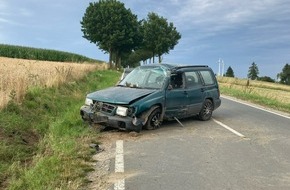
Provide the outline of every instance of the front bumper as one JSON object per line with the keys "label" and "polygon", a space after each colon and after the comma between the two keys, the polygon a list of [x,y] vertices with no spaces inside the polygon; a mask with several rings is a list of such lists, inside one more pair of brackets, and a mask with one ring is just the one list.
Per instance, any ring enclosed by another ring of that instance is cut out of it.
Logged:
{"label": "front bumper", "polygon": [[83,120],[88,122],[91,123],[100,124],[106,126],[108,126],[120,129],[124,129],[126,130],[140,132],[142,128],[142,120],[135,117],[134,118],[128,117],[123,117],[115,115],[108,115],[104,113],[100,112],[93,112],[91,107],[86,105],[83,105],[80,110],[80,114]]}

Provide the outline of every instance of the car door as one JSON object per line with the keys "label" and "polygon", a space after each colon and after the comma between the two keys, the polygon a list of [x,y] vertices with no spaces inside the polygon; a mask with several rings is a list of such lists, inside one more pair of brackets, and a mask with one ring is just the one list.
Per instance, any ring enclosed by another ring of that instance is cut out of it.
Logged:
{"label": "car door", "polygon": [[188,115],[194,115],[200,112],[201,109],[203,104],[204,98],[204,91],[202,82],[198,74],[198,72],[194,71],[186,71],[185,74],[185,86],[187,94],[187,105]]}
{"label": "car door", "polygon": [[201,77],[203,81],[204,87],[204,92],[205,98],[206,98],[210,97],[213,101],[214,104],[218,99],[219,101],[219,95],[220,97],[219,91],[218,84],[214,75],[212,71],[210,70],[200,70],[199,72]]}
{"label": "car door", "polygon": [[167,90],[166,89],[165,104],[165,116],[170,118],[171,117],[175,117],[180,118],[187,114],[187,110],[188,96],[187,89],[185,89],[185,82],[184,73],[182,72],[178,72],[180,73],[172,74],[170,79],[170,83]]}

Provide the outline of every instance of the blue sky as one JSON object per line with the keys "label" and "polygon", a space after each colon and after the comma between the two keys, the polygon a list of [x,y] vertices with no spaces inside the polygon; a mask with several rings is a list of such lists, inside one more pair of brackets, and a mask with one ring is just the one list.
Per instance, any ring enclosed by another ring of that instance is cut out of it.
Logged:
{"label": "blue sky", "polygon": [[[220,1],[210,0],[121,0],[133,13],[137,15],[139,20],[146,18],[149,12],[154,12],[166,18],[176,26],[182,37],[175,49],[163,56],[163,61],[169,63],[192,64],[205,64],[211,66],[216,73],[218,72],[218,59],[222,59],[224,63],[224,71],[231,65],[236,76],[240,78],[246,78],[250,66],[254,61],[258,66],[260,72],[259,76],[269,76],[276,79],[277,73],[281,72],[285,64],[290,62],[290,0],[224,0]],[[0,43],[66,51],[80,54],[92,58],[108,61],[109,54],[105,54],[94,45],[82,37],[80,22],[90,1],[86,0],[0,0]]]}

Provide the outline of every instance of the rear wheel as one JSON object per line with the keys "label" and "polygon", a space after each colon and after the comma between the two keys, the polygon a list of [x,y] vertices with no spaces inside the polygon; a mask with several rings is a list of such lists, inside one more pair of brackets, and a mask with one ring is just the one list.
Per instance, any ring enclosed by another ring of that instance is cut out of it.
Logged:
{"label": "rear wheel", "polygon": [[199,115],[199,119],[205,121],[210,119],[212,115],[213,109],[213,104],[211,100],[207,99],[206,99],[203,105],[202,109],[199,114],[198,117]]}
{"label": "rear wheel", "polygon": [[149,116],[147,122],[144,127],[145,129],[150,130],[156,129],[160,127],[162,122],[161,119],[161,109],[159,108],[157,108],[153,110]]}

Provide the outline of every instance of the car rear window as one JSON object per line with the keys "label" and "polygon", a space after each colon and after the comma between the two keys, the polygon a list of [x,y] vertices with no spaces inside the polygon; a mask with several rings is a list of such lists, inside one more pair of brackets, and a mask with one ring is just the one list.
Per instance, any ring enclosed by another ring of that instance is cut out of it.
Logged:
{"label": "car rear window", "polygon": [[200,73],[202,77],[205,84],[206,85],[211,85],[215,83],[213,77],[212,73],[209,71],[200,71]]}
{"label": "car rear window", "polygon": [[198,76],[198,73],[194,71],[190,71],[192,72],[185,72],[186,82],[186,86],[189,88],[191,88],[199,84],[200,84]]}

